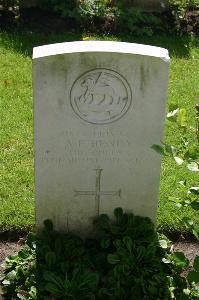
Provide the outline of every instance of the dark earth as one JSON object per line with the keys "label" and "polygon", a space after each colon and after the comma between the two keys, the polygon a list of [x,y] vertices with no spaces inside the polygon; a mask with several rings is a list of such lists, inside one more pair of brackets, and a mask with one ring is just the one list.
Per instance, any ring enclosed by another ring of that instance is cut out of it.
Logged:
{"label": "dark earth", "polygon": [[[181,241],[177,241],[179,242],[174,242],[172,247],[173,249],[173,251],[177,251],[184,252],[185,256],[189,259],[191,267],[193,264],[193,263],[195,256],[199,255],[199,243],[197,242]],[[21,238],[16,241],[6,241],[0,242],[0,275],[1,275],[3,270],[2,265],[3,262],[7,256],[12,255],[19,251],[23,244],[25,239],[23,238]]]}

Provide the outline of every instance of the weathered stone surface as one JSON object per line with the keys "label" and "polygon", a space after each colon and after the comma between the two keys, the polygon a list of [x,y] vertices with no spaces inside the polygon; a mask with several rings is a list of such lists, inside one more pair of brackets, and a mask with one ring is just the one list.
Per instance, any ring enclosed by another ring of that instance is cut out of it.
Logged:
{"label": "weathered stone surface", "polygon": [[82,233],[88,234],[93,231],[92,224],[93,217],[101,213],[111,214],[115,207],[122,207],[127,211],[132,211],[136,214],[149,217],[155,220],[159,185],[160,163],[160,156],[151,149],[151,145],[161,143],[165,111],[165,105],[168,77],[168,64],[169,60],[167,50],[160,48],[136,44],[113,42],[96,42],[76,42],[50,45],[34,48],[33,60],[34,112],[35,136],[35,179],[37,226],[41,228],[43,220],[51,218],[57,229],[62,231],[71,230]]}

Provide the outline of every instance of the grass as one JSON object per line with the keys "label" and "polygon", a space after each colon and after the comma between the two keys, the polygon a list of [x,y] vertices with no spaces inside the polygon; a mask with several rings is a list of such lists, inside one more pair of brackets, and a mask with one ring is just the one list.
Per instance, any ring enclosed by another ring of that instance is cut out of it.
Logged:
{"label": "grass", "polygon": [[[1,148],[0,153],[1,170],[0,175],[0,231],[13,230],[27,230],[34,225],[35,220],[34,213],[34,191],[33,168],[32,92],[31,77],[31,57],[32,47],[43,44],[66,41],[79,40],[86,37],[84,35],[73,33],[46,34],[45,31],[42,35],[40,31],[20,30],[14,33],[6,31],[0,33],[0,68],[1,72],[0,83],[0,118],[1,122],[0,137]],[[176,103],[181,107],[187,108],[189,120],[189,125],[194,127],[194,105],[198,101],[199,89],[198,81],[199,77],[198,60],[199,62],[199,39],[186,37],[168,37],[134,38],[114,36],[91,36],[90,39],[104,39],[128,41],[161,46],[169,49],[171,58],[171,68],[168,99],[169,97],[169,103]],[[190,186],[197,181],[196,174],[187,171],[186,167],[178,167],[170,159],[164,159],[162,165],[159,208],[158,213],[158,224],[159,228],[169,231],[175,230],[179,231],[182,229],[178,219],[179,216],[188,215],[192,215],[191,211],[180,211],[173,204],[168,201],[168,196],[173,196],[179,193],[177,182],[186,177]],[[166,122],[165,139],[167,143],[178,144],[180,135],[173,123]],[[196,214],[192,217],[197,218]],[[193,139],[194,135],[189,137]]]}

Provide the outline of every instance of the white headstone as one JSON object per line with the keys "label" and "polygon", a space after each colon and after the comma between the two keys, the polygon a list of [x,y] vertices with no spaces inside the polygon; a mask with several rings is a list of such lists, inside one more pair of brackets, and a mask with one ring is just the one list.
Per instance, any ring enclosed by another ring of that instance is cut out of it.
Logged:
{"label": "white headstone", "polygon": [[169,59],[167,49],[130,43],[89,41],[87,42],[74,42],[50,45],[34,48],[33,61],[34,107],[35,141],[35,178],[37,227],[41,227],[44,219],[51,219],[54,223],[57,230],[64,231],[68,230],[80,233],[89,234],[92,230],[93,218],[102,213],[112,214],[114,208],[121,207],[126,211],[131,211],[138,215],[147,216],[154,220],[156,216],[160,169],[160,156],[150,147],[154,144],[159,144],[162,139],[165,112]]}

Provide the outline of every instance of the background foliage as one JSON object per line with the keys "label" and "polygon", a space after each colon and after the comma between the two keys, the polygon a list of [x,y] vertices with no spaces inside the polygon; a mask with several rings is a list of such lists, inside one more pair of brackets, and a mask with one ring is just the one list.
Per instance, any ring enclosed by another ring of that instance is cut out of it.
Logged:
{"label": "background foliage", "polygon": [[[130,2],[121,0],[50,0],[37,0],[37,7],[39,7],[48,13],[52,12],[56,14],[58,18],[63,18],[72,24],[79,27],[84,28],[84,30],[96,32],[97,31],[101,32],[102,31],[114,33],[125,32],[129,34],[142,35],[146,35],[150,36],[155,33],[169,32],[172,33],[176,31],[180,33],[185,33],[199,34],[199,4],[198,0],[170,0],[170,7],[169,11],[162,13],[146,13],[134,7]],[[5,9],[9,9],[9,16],[11,11],[16,18],[24,14],[24,0],[2,0],[0,2]]]}

